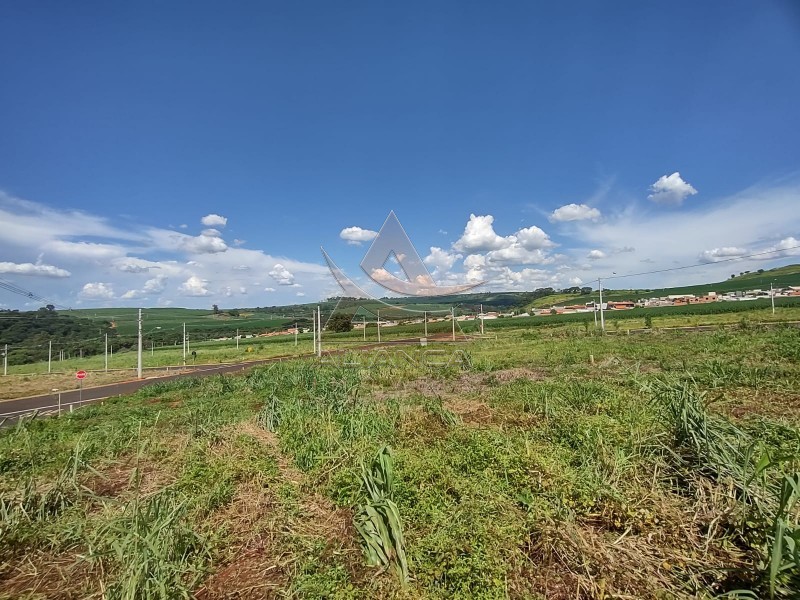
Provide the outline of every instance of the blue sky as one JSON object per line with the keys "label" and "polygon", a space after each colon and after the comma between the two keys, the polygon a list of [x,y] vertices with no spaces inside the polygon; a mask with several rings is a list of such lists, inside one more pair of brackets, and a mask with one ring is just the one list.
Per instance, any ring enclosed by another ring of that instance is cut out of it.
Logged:
{"label": "blue sky", "polygon": [[[800,261],[800,51],[800,10],[794,2],[612,3],[322,3],[5,2],[0,11],[0,277],[66,306],[261,306],[319,299],[337,290],[319,251],[320,245],[355,279],[370,237],[394,209],[437,282],[491,281],[484,289],[526,289],[587,283],[612,273],[629,274],[703,262],[698,269],[626,278],[609,286],[651,286],[726,278],[730,273]],[[25,299],[0,290],[0,307],[25,307]],[[719,260],[758,253],[761,257],[717,264]]]}

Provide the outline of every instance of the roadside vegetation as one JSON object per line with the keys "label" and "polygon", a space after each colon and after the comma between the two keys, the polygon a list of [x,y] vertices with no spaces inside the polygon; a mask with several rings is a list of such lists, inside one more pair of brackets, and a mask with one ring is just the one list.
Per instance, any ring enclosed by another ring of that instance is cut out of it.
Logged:
{"label": "roadside vegetation", "polygon": [[629,336],[596,335],[580,326],[497,331],[497,337],[459,346],[472,363],[445,366],[372,352],[334,363],[297,361],[256,368],[246,374],[151,384],[136,394],[55,418],[23,422],[0,433],[0,598],[522,598],[796,598],[800,592],[798,505],[800,494],[800,329],[789,327],[764,329],[750,324],[725,330]]}

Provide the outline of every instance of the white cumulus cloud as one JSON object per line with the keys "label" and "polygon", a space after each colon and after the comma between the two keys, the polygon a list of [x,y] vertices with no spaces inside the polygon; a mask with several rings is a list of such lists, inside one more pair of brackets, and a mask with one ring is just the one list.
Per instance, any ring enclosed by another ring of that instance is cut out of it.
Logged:
{"label": "white cumulus cloud", "polygon": [[698,192],[692,185],[683,180],[679,172],[675,172],[668,176],[665,175],[659,178],[649,189],[653,192],[647,197],[653,202],[664,205],[680,206],[688,196],[697,194]]}
{"label": "white cumulus cloud", "polygon": [[90,283],[86,283],[79,294],[83,299],[114,299],[113,284],[98,282],[92,282]]}
{"label": "white cumulus cloud", "polygon": [[477,216],[471,213],[469,220],[461,237],[452,245],[457,251],[469,253],[496,250],[509,246],[512,242],[508,239],[497,234],[493,227],[494,217],[490,215]]}
{"label": "white cumulus cloud", "polygon": [[228,248],[224,240],[216,235],[207,234],[206,232],[196,237],[184,236],[181,240],[180,246],[185,251],[191,254],[212,254],[226,252]]}
{"label": "white cumulus cloud", "polygon": [[548,219],[552,222],[561,222],[585,220],[590,220],[597,221],[601,216],[600,211],[585,204],[579,204],[571,203],[557,208]]}
{"label": "white cumulus cloud", "polygon": [[0,273],[7,274],[38,276],[57,278],[65,278],[71,275],[69,271],[55,266],[43,264],[3,262],[0,262]]}
{"label": "white cumulus cloud", "polygon": [[535,225],[530,227],[521,229],[512,236],[521,246],[527,250],[541,249],[554,246],[554,244],[546,233],[540,228]]}
{"label": "white cumulus cloud", "polygon": [[422,260],[428,267],[433,267],[433,275],[439,275],[450,270],[458,259],[462,258],[462,254],[452,253],[438,247],[430,247],[430,254]]}
{"label": "white cumulus cloud", "polygon": [[783,258],[793,256],[800,256],[800,240],[790,236],[781,240],[776,244],[768,248],[764,251],[769,253],[754,258],[765,260],[777,258]]}
{"label": "white cumulus cloud", "polygon": [[364,242],[370,241],[375,238],[378,234],[377,232],[356,226],[351,227],[347,227],[340,232],[340,238],[347,241],[348,244],[359,245]]}
{"label": "white cumulus cloud", "polygon": [[201,223],[206,227],[225,227],[228,219],[226,217],[211,213],[205,216],[201,219]]}
{"label": "white cumulus cloud", "polygon": [[733,247],[721,247],[703,251],[700,256],[700,260],[703,262],[716,262],[714,261],[738,257],[748,254],[747,250],[743,248]]}
{"label": "white cumulus cloud", "polygon": [[597,249],[593,249],[587,254],[587,258],[593,260],[603,259],[607,257],[606,253],[601,250]]}
{"label": "white cumulus cloud", "polygon": [[208,281],[197,276],[193,275],[181,284],[178,291],[185,296],[198,297],[211,295],[207,287]]}
{"label": "white cumulus cloud", "polygon": [[294,284],[294,276],[285,266],[280,263],[276,263],[273,268],[268,274],[280,285],[285,286],[290,286]]}

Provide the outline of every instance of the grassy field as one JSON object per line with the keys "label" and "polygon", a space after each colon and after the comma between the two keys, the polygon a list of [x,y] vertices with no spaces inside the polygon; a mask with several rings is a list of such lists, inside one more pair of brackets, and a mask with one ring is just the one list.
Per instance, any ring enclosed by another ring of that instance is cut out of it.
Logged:
{"label": "grassy field", "polygon": [[0,598],[517,598],[521,599],[628,598],[796,598],[800,592],[798,501],[800,494],[800,329],[764,329],[748,324],[726,331],[597,336],[574,324],[528,329],[497,329],[497,337],[459,346],[459,359],[441,367],[443,353],[413,360],[386,352],[354,353],[344,361],[284,363],[238,375],[150,385],[134,395],[53,419],[29,422],[0,434]]}
{"label": "grassy field", "polygon": [[[765,299],[753,302],[716,304],[606,312],[607,333],[621,334],[646,327],[645,317],[649,316],[653,330],[678,327],[693,327],[705,325],[734,326],[781,321],[800,321],[800,299],[780,299],[775,316]],[[49,375],[46,362],[10,366],[0,389],[0,400],[50,392],[54,388],[65,390],[79,387],[73,375],[78,370],[87,370],[89,374],[83,385],[88,386],[134,379],[137,362],[136,350],[114,351],[109,360],[109,372],[105,374],[105,358],[101,355],[54,361]],[[299,334],[297,347],[292,336],[241,339],[237,350],[235,340],[190,342],[190,350],[198,353],[187,358],[187,365],[228,363],[280,356],[302,356],[312,354],[311,334]],[[509,329],[535,329],[543,327],[552,333],[561,334],[563,330],[587,333],[595,330],[594,314],[581,314],[490,320],[485,321],[485,331],[488,336]],[[154,374],[149,369],[183,366],[183,351],[180,345],[170,344],[151,348],[145,338],[142,364],[150,377]],[[323,345],[326,350],[339,350],[360,344],[377,342],[377,330],[374,324],[367,328],[366,340],[362,329],[340,334],[324,333]],[[381,341],[424,336],[422,324],[382,328]],[[459,340],[479,332],[479,322],[457,322],[456,336]],[[428,323],[429,335],[448,336],[453,328],[451,322]]]}

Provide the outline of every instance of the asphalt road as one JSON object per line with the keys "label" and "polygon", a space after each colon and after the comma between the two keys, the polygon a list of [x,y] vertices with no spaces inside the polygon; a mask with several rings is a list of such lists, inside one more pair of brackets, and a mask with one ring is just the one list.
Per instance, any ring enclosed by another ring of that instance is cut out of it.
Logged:
{"label": "asphalt road", "polygon": [[[186,377],[205,377],[213,375],[246,371],[256,366],[290,360],[300,360],[313,357],[309,355],[303,357],[275,357],[243,363],[218,365],[207,365],[175,374],[85,388],[81,390],[61,391],[61,412],[70,410],[70,405],[76,407],[108,398],[131,394],[143,387],[153,383],[170,381]],[[58,412],[58,394],[49,393],[40,395],[0,401],[0,426],[6,426],[15,422],[19,417],[28,415],[38,410],[43,414]],[[380,344],[374,343],[326,352],[323,355],[332,355],[354,350],[362,350],[386,346],[419,344],[419,338],[386,341]],[[448,341],[437,336],[436,342]],[[428,337],[429,341],[434,341],[433,337]]]}

